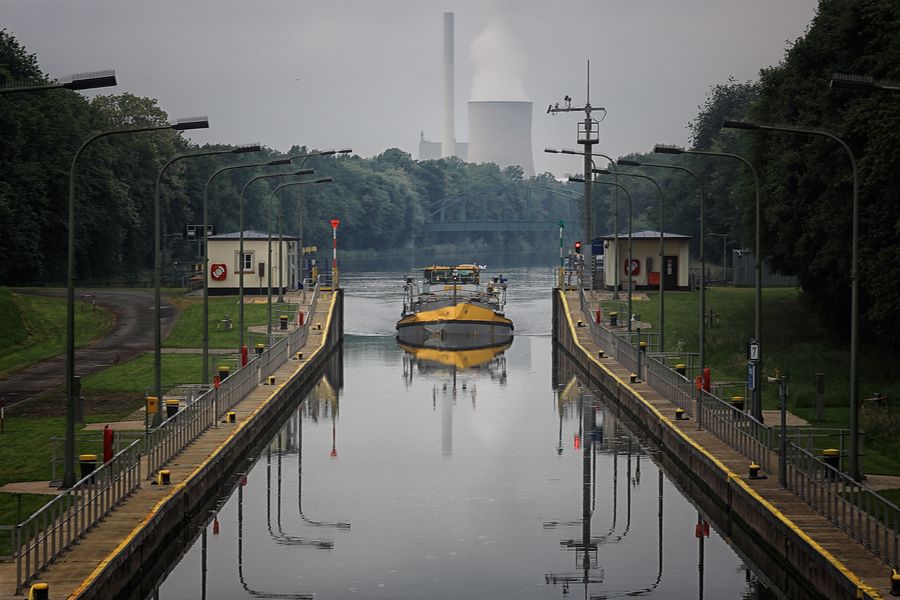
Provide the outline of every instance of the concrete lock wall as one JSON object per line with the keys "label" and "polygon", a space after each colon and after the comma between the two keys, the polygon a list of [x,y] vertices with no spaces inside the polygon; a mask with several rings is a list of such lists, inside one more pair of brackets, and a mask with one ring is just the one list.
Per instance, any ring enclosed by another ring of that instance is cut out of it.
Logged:
{"label": "concrete lock wall", "polygon": [[276,424],[291,407],[291,399],[308,391],[318,380],[324,366],[340,348],[343,329],[343,293],[339,289],[336,293],[334,307],[323,345],[295,376],[289,381],[249,419],[241,423],[234,436],[216,450],[176,493],[160,502],[149,514],[145,524],[131,537],[125,539],[99,575],[76,598],[82,600],[113,598],[143,600],[154,590],[159,578],[172,566],[164,558],[191,525],[203,520],[202,508],[211,500],[226,481],[242,471],[248,454],[253,447],[268,440]]}
{"label": "concrete lock wall", "polygon": [[[782,583],[793,577],[806,583],[822,597],[833,599],[845,598],[849,600],[857,598],[857,589],[854,583],[815,547],[793,526],[760,497],[753,494],[736,481],[737,477],[695,443],[680,433],[671,422],[655,413],[630,386],[605,369],[577,344],[572,324],[564,308],[559,290],[553,290],[553,338],[556,343],[579,367],[590,383],[601,390],[629,415],[663,452],[669,463],[677,466],[683,481],[688,481],[693,491],[700,491],[715,508],[707,513],[711,518],[722,517],[731,524],[718,530],[733,532],[736,526],[742,535],[725,534],[748,556],[758,556],[763,552],[771,555],[768,561],[782,562],[785,568]],[[787,587],[798,587],[796,580]]]}

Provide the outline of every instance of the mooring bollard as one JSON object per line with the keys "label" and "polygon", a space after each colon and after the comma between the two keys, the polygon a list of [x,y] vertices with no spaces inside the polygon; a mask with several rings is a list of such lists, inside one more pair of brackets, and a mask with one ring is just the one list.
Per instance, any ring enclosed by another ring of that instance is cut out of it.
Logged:
{"label": "mooring bollard", "polygon": [[635,373],[630,373],[630,383],[636,383],[638,380],[638,375]]}
{"label": "mooring bollard", "polygon": [[28,600],[49,600],[49,584],[41,582],[43,583],[36,583],[32,585],[29,591]]}
{"label": "mooring bollard", "polygon": [[681,408],[680,407],[675,409],[675,420],[685,420],[684,413],[686,412]]}
{"label": "mooring bollard", "polygon": [[259,343],[255,345],[255,355],[259,355],[263,354],[265,348],[265,344]]}
{"label": "mooring bollard", "polygon": [[268,376],[267,379],[267,385],[275,385],[275,377],[273,376]]}
{"label": "mooring bollard", "polygon": [[229,375],[230,371],[230,367],[226,365],[218,365],[218,374],[220,382],[225,380]]}
{"label": "mooring bollard", "polygon": [[900,596],[900,574],[897,570],[892,570],[890,592],[892,596]]}
{"label": "mooring bollard", "polygon": [[[840,450],[835,448],[823,449],[821,458],[823,462],[837,470],[840,470]],[[829,470],[825,476],[832,481],[835,477],[835,473]]]}
{"label": "mooring bollard", "polygon": [[616,327],[617,325],[618,312],[616,311],[611,311],[607,314],[609,314],[609,325],[612,327]]}
{"label": "mooring bollard", "polygon": [[288,316],[284,315],[279,317],[280,321],[280,329],[283,330],[287,330],[288,328]]}
{"label": "mooring bollard", "polygon": [[81,478],[84,478],[92,474],[96,467],[97,455],[95,454],[83,454],[79,456],[79,461]]}
{"label": "mooring bollard", "polygon": [[165,399],[166,415],[167,419],[172,417],[178,413],[180,406],[180,401],[176,399]]}
{"label": "mooring bollard", "polygon": [[606,355],[604,351],[603,350],[599,350],[598,353],[598,358],[603,359],[601,358],[606,358]]}
{"label": "mooring bollard", "polygon": [[236,413],[232,411],[230,411],[226,413],[226,422],[229,423],[236,423]]}
{"label": "mooring bollard", "polygon": [[754,462],[751,462],[748,468],[749,473],[748,478],[752,480],[765,479],[768,477],[759,475],[760,468],[762,467]]}
{"label": "mooring bollard", "polygon": [[647,346],[647,342],[645,341],[640,341],[639,344],[640,351],[643,353],[646,353]]}
{"label": "mooring bollard", "polygon": [[745,400],[744,396],[735,395],[731,397],[730,402],[732,406],[737,410],[743,412],[745,404]]}
{"label": "mooring bollard", "polygon": [[683,376],[687,375],[686,374],[686,365],[682,363],[680,363],[675,365],[675,368],[676,372]]}
{"label": "mooring bollard", "polygon": [[169,485],[171,482],[171,474],[169,470],[162,470],[158,472],[157,481],[157,485]]}
{"label": "mooring bollard", "polygon": [[297,352],[295,356],[295,359],[298,360],[302,360],[303,358],[303,352]]}

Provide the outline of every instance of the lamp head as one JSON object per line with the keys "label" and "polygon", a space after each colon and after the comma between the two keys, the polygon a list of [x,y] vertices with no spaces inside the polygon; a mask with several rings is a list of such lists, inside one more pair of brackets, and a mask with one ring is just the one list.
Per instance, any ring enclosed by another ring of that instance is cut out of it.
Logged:
{"label": "lamp head", "polygon": [[282,159],[276,159],[269,161],[264,165],[268,166],[273,166],[290,164],[292,159],[286,158]]}
{"label": "lamp head", "polygon": [[558,150],[554,148],[548,148],[550,147],[544,149],[545,154],[546,153],[559,153],[559,150]]}
{"label": "lamp head", "polygon": [[179,131],[198,129],[205,129],[209,127],[209,122],[207,117],[203,116],[201,117],[195,117],[183,119],[178,119],[175,123],[170,125],[170,128]]}
{"label": "lamp head", "polygon": [[637,167],[644,166],[640,162],[632,160],[626,159],[618,159],[617,164],[621,166],[626,166]]}
{"label": "lamp head", "polygon": [[67,78],[62,82],[61,87],[71,90],[81,90],[112,86],[118,85],[114,70],[104,70],[102,71],[88,72],[75,74]]}
{"label": "lamp head", "polygon": [[684,149],[674,145],[668,145],[658,144],[654,146],[654,152],[662,154],[674,154],[679,155],[684,153],[686,151]]}
{"label": "lamp head", "polygon": [[326,178],[321,178],[314,181],[312,183],[318,184],[325,183],[329,183],[333,181],[333,177],[324,177]]}
{"label": "lamp head", "polygon": [[606,169],[592,169],[592,173],[606,175],[614,175],[616,174]]}
{"label": "lamp head", "polygon": [[573,149],[563,149],[560,151],[562,154],[577,155],[583,154]]}
{"label": "lamp head", "polygon": [[873,78],[868,76],[855,75],[851,74],[834,73],[830,81],[830,88],[861,91],[862,90],[871,90],[877,87]]}
{"label": "lamp head", "polygon": [[315,170],[311,169],[302,169],[292,173],[294,175],[310,175],[315,173]]}
{"label": "lamp head", "polygon": [[348,154],[353,152],[353,150],[349,148],[345,148],[337,151],[337,154]]}
{"label": "lamp head", "polygon": [[262,146],[259,144],[248,144],[246,145],[238,146],[231,150],[231,153],[238,154],[260,151]]}
{"label": "lamp head", "polygon": [[754,123],[728,119],[724,119],[722,127],[725,128],[742,129],[749,130],[753,130],[762,129],[759,125]]}
{"label": "lamp head", "polygon": [[569,177],[568,180],[569,182],[584,183],[586,183],[585,182],[584,178],[580,177]]}

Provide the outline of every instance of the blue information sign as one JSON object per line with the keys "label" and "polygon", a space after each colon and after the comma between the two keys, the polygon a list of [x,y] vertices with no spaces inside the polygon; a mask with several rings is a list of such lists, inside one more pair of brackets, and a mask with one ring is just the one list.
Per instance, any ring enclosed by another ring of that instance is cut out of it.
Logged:
{"label": "blue information sign", "polygon": [[594,238],[591,243],[592,255],[603,255],[603,241],[599,238]]}
{"label": "blue information sign", "polygon": [[747,385],[748,389],[752,390],[756,390],[757,378],[757,363],[752,361],[748,363],[748,370]]}

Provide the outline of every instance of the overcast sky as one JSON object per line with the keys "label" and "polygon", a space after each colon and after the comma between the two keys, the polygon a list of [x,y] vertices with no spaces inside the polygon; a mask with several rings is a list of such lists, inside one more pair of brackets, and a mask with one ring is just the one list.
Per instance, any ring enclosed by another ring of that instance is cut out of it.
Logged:
{"label": "overcast sky", "polygon": [[654,143],[688,143],[687,123],[695,116],[710,87],[733,76],[740,80],[755,79],[760,68],[779,63],[789,42],[802,35],[815,13],[815,0],[404,0],[0,0],[0,26],[10,31],[52,77],[113,67],[120,85],[103,93],[127,92],[155,98],[171,118],[208,115],[212,128],[191,135],[195,142],[256,143],[285,151],[294,143],[318,148],[347,147],[366,157],[396,146],[418,158],[419,131],[435,142],[442,138],[442,12],[455,12],[456,136],[460,142],[468,138],[466,111],[479,61],[478,95],[497,95],[495,101],[526,98],[534,103],[533,140],[536,172],[566,173],[580,168],[575,158],[543,154],[543,147],[575,147],[577,114],[546,115],[547,105],[570,95],[577,106],[585,104],[587,59],[591,61],[591,104],[607,108],[598,151],[614,156],[651,149]]}

